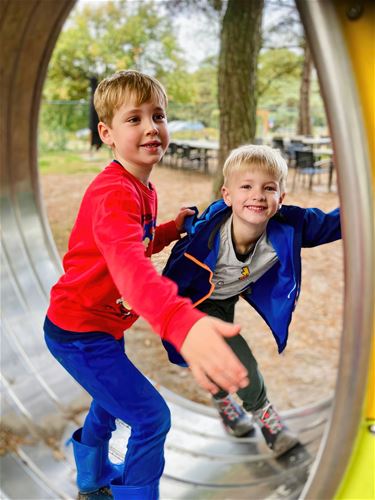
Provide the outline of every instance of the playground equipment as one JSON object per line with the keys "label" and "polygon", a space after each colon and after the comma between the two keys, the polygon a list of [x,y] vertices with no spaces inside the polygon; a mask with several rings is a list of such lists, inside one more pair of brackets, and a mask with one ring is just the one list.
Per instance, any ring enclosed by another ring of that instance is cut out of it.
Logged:
{"label": "playground equipment", "polygon": [[[299,0],[297,4],[314,56],[328,115],[335,153],[342,210],[345,256],[345,311],[336,391],[333,400],[285,413],[285,417],[301,435],[303,446],[281,460],[275,460],[267,450],[262,451],[258,434],[240,441],[228,438],[223,432],[213,410],[185,400],[165,389],[161,390],[171,406],[174,424],[167,443],[167,465],[161,486],[161,494],[163,499],[194,498],[313,498],[373,498],[375,393],[373,331],[374,321],[374,195],[375,191],[374,92],[371,71],[375,4],[370,1],[361,2],[318,0]],[[42,324],[50,287],[60,274],[60,262],[52,240],[39,191],[37,165],[37,125],[41,91],[49,59],[61,28],[73,5],[74,0],[2,0],[0,15],[0,45],[2,49],[0,138],[1,142],[1,244],[2,329],[1,336],[2,424],[6,431],[6,452],[1,459],[2,477],[0,496],[6,499],[68,499],[75,495],[73,462],[70,450],[63,443],[82,418],[80,411],[87,401],[81,390],[55,362],[45,348],[42,333]],[[113,459],[120,459],[128,431],[120,421],[111,448]]]}

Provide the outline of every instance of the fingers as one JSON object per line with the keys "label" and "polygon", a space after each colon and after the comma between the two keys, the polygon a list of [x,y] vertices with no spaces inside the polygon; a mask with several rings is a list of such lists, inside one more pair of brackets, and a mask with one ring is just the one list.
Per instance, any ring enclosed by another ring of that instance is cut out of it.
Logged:
{"label": "fingers", "polygon": [[212,394],[216,394],[219,390],[220,388],[215,384],[212,381],[204,372],[203,370],[196,366],[190,366],[190,368],[195,379],[200,386]]}
{"label": "fingers", "polygon": [[249,383],[247,376],[242,377],[238,383],[238,377],[232,377],[231,373],[221,368],[215,368],[207,367],[203,368],[193,364],[189,366],[197,382],[202,388],[213,394],[217,393],[221,389],[222,389],[229,393],[235,393],[241,388],[247,387]]}
{"label": "fingers", "polygon": [[194,214],[195,213],[194,210],[187,206],[182,206],[180,209],[180,211],[188,211]]}
{"label": "fingers", "polygon": [[225,343],[220,350],[220,357],[217,357],[214,351],[215,359],[211,362],[205,364],[205,372],[212,381],[223,389],[231,393],[237,392],[241,388],[246,387],[249,383],[248,374],[245,368],[227,345]]}
{"label": "fingers", "polygon": [[246,387],[249,383],[247,371],[224,340],[222,336],[231,336],[239,333],[239,326],[226,323],[216,319],[205,316],[199,320],[194,324],[181,347],[181,353],[189,364],[193,374],[199,384],[205,389],[213,393],[217,391],[219,387],[231,393],[237,392],[241,388]]}
{"label": "fingers", "polygon": [[247,371],[227,345],[223,342],[219,347],[215,346],[208,352],[204,358],[199,359],[199,361],[193,361],[190,365],[191,370],[197,381],[203,388],[214,394],[220,388],[230,393],[235,393],[241,388],[246,387],[249,383]]}
{"label": "fingers", "polygon": [[195,214],[196,213],[192,210],[188,208],[181,208],[180,211],[179,215],[183,218],[190,216]]}
{"label": "fingers", "polygon": [[239,334],[241,329],[240,325],[231,324],[220,320],[216,320],[221,322],[220,329],[220,334],[225,337],[231,337]]}
{"label": "fingers", "polygon": [[190,216],[195,214],[195,213],[192,209],[186,207],[184,207],[180,209],[175,221],[176,226],[179,232],[183,231],[184,221],[186,217]]}
{"label": "fingers", "polygon": [[[216,394],[220,389],[222,389],[229,393],[234,393],[238,391],[242,387],[246,387],[250,382],[246,379],[243,380],[244,385],[239,386],[231,380],[226,377],[225,373],[221,370],[203,370],[195,365],[189,367],[190,368],[195,379],[200,386],[204,389],[208,391],[212,394]],[[208,371],[210,371],[211,376],[208,375]]]}
{"label": "fingers", "polygon": [[179,210],[178,216],[179,215],[187,216],[191,215],[193,215],[196,213],[191,208],[185,207],[181,207]]}

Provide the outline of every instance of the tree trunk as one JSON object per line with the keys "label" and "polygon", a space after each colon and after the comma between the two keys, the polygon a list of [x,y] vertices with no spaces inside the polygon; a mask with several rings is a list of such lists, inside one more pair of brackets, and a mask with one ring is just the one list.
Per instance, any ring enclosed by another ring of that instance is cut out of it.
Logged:
{"label": "tree trunk", "polygon": [[310,98],[311,76],[313,63],[312,56],[309,46],[306,41],[304,51],[304,61],[302,71],[300,90],[299,111],[299,116],[297,130],[297,135],[312,135],[312,128],[310,112]]}
{"label": "tree trunk", "polygon": [[264,0],[228,0],[227,7],[222,24],[220,39],[220,48],[218,78],[218,102],[220,114],[220,147],[218,155],[218,169],[214,181],[214,197],[220,196],[220,190],[223,182],[222,171],[223,164],[230,151],[242,144],[251,142],[255,139],[256,125],[256,77],[258,56],[261,44],[261,26]]}

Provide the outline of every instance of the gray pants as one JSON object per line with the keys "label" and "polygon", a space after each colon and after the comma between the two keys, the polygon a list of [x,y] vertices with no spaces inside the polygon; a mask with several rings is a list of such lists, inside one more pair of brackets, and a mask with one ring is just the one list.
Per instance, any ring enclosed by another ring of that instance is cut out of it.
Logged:
{"label": "gray pants", "polygon": [[[225,340],[247,370],[250,382],[248,386],[239,390],[237,393],[239,397],[243,402],[243,406],[246,411],[255,411],[263,406],[267,398],[266,389],[263,378],[258,368],[257,362],[250,348],[244,338],[239,334],[233,337],[225,338]],[[238,295],[224,300],[217,300],[207,299],[196,308],[207,314],[225,321],[233,323],[234,319],[234,315],[235,305],[238,300]],[[223,390],[221,390],[213,396],[216,400],[225,397],[228,393]]]}

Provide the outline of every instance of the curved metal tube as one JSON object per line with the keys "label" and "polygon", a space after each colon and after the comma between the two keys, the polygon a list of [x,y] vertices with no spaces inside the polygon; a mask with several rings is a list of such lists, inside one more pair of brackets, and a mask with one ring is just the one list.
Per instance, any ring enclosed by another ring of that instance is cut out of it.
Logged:
{"label": "curved metal tube", "polygon": [[344,240],[345,283],[344,328],[342,335],[340,361],[331,421],[327,429],[313,470],[302,494],[302,498],[332,498],[336,491],[345,472],[354,444],[363,409],[371,350],[375,271],[372,181],[369,155],[361,107],[350,61],[335,8],[334,2],[322,0],[307,1],[298,0],[297,4],[310,44],[319,78],[332,136],[338,175],[338,183],[341,202]]}
{"label": "curved metal tube", "polygon": [[[62,421],[67,436],[77,421],[72,402],[83,397],[81,389],[57,366],[46,351],[41,332],[41,326],[51,284],[55,282],[60,272],[60,261],[52,239],[39,192],[37,165],[37,125],[41,91],[49,59],[59,32],[75,0],[30,0],[26,2],[2,1],[0,17],[0,45],[2,49],[0,145],[2,226],[1,231],[2,257],[1,269],[3,321],[2,326],[2,385],[5,422],[20,420],[37,439],[43,423],[49,416]],[[330,2],[299,0],[298,5],[314,54],[325,99],[336,152],[345,238],[346,288],[344,326],[339,373],[333,411],[340,424],[328,427],[313,473],[302,495],[308,498],[330,498],[336,490],[350,456],[360,416],[367,370],[371,332],[371,311],[374,295],[372,280],[374,273],[372,210],[368,158],[355,87],[334,10]],[[163,393],[171,406],[175,424],[167,445],[168,465],[162,484],[162,496],[177,498],[189,496],[224,498],[238,496],[265,498],[280,490],[281,497],[289,487],[290,499],[299,494],[307,476],[307,468],[317,452],[330,404],[326,402],[287,413],[285,418],[293,420],[303,435],[310,454],[295,465],[277,463],[266,453],[257,452],[257,435],[240,443],[226,438],[212,412],[163,389]],[[21,445],[2,459],[12,498],[22,498],[26,490],[30,498],[68,498],[74,494],[74,488],[66,479],[72,475],[72,458],[69,454],[60,462],[52,461],[51,449],[40,442],[36,447]],[[123,440],[127,429],[121,427],[118,439]],[[256,470],[250,466],[256,461]],[[199,421],[199,433],[195,424]],[[10,495],[8,490],[2,496]]]}

